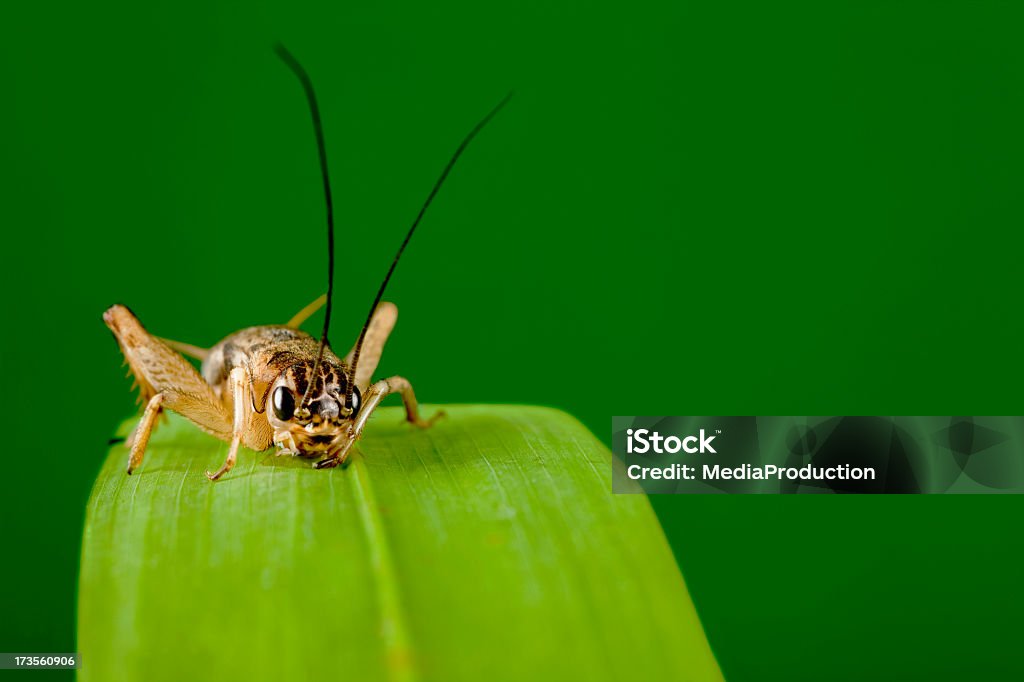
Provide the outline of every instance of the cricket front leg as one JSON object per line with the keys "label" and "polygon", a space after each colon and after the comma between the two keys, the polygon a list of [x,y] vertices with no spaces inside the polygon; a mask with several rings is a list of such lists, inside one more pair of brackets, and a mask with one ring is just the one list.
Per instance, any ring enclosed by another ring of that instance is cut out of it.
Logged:
{"label": "cricket front leg", "polygon": [[206,475],[211,481],[215,481],[231,470],[236,461],[239,447],[243,439],[247,439],[247,445],[255,445],[257,449],[264,450],[268,443],[252,443],[254,436],[251,429],[251,416],[250,383],[245,369],[241,367],[232,368],[227,384],[232,398],[233,408],[233,419],[232,436],[227,457],[222,466],[215,472],[206,471]]}
{"label": "cricket front leg", "polygon": [[384,398],[393,393],[399,393],[402,397],[406,412],[406,421],[420,428],[428,428],[446,413],[439,409],[430,419],[423,419],[420,415],[418,402],[410,382],[403,377],[394,376],[377,382],[371,386],[363,396],[363,403],[347,437],[339,450],[315,463],[314,467],[319,469],[334,467],[344,462],[353,444],[360,436],[370,416]]}
{"label": "cricket front leg", "polygon": [[[444,410],[438,410],[430,419],[424,419],[420,417],[418,402],[410,382],[402,376],[394,376],[375,383],[371,388],[371,393],[376,389],[380,389],[373,408],[375,408],[383,398],[392,393],[397,393],[401,395],[406,412],[406,421],[420,428],[425,429],[430,427],[439,419],[445,415]],[[361,432],[369,416],[369,412],[363,412],[357,420],[357,434]]]}

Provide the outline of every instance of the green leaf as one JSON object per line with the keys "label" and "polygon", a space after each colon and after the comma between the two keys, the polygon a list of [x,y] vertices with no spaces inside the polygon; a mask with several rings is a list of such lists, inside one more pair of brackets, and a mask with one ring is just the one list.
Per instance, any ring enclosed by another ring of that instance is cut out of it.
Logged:
{"label": "green leaf", "polygon": [[638,679],[717,680],[721,677],[669,547],[645,496],[611,494],[611,452],[571,416],[548,408],[508,406],[452,406],[434,428],[422,432],[402,423],[401,408],[382,408],[374,417],[348,468],[316,471],[307,460],[243,451],[233,472],[212,485],[202,473],[220,465],[228,447],[175,416],[157,429],[142,467],[132,477],[124,473],[127,454],[123,445],[113,447],[94,487],[87,511],[80,582],[78,632],[82,680],[413,680]]}

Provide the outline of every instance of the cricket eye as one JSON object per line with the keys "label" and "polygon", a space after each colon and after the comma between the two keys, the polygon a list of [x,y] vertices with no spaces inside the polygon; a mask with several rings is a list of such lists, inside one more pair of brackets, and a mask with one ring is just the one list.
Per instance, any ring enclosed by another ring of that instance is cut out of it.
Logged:
{"label": "cricket eye", "polygon": [[295,400],[290,390],[283,386],[278,386],[274,391],[272,398],[272,404],[275,416],[282,421],[288,421],[293,417],[295,409]]}
{"label": "cricket eye", "polygon": [[351,414],[354,415],[358,412],[361,402],[361,397],[358,388],[353,387],[349,405],[347,406],[351,409]]}

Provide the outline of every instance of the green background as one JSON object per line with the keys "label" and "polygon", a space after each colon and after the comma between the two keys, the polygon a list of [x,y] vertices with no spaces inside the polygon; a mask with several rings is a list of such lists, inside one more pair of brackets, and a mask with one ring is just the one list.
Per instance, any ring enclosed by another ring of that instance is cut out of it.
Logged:
{"label": "green background", "polygon": [[[116,346],[99,318],[107,304],[127,302],[154,333],[205,345],[244,325],[283,321],[324,289],[323,210],[310,123],[299,86],[269,48],[279,38],[304,62],[319,88],[338,208],[338,295],[332,339],[346,349],[406,227],[460,136],[511,86],[518,96],[466,154],[411,245],[388,293],[403,313],[380,370],[408,375],[427,402],[525,402],[557,406],[577,416],[607,442],[613,414],[1013,414],[1022,411],[1020,281],[1024,96],[1022,18],[1012,3],[527,3],[235,4],[5,4],[0,20],[4,319],[0,363],[6,447],[3,477],[0,650],[72,651],[76,576],[83,506],[114,426],[133,409]],[[1022,673],[1021,496],[925,497],[677,497],[652,499],[728,679],[1019,678]]]}

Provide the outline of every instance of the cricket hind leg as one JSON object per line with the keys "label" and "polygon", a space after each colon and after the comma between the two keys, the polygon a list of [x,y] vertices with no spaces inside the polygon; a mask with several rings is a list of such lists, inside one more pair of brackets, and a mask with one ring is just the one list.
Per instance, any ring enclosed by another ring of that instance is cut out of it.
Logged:
{"label": "cricket hind leg", "polygon": [[406,412],[406,421],[422,429],[428,428],[445,415],[444,410],[438,410],[430,419],[423,419],[420,415],[419,406],[411,383],[402,376],[394,376],[374,383],[363,396],[363,403],[355,420],[348,439],[338,451],[316,462],[313,466],[318,469],[335,467],[344,462],[353,444],[361,435],[362,431],[373,412],[384,398],[396,392],[401,395]]}
{"label": "cricket hind leg", "polygon": [[327,295],[323,294],[302,309],[287,322],[285,326],[295,329],[299,328],[305,321],[322,307],[326,303]]}
{"label": "cricket hind leg", "polygon": [[142,416],[136,428],[127,442],[130,449],[129,461],[125,472],[129,475],[141,464],[151,434],[154,428],[156,421],[160,414],[163,397],[163,393],[156,393],[147,403]]}
{"label": "cricket hind leg", "polygon": [[[398,311],[396,306],[389,302],[381,302],[374,311],[367,328],[360,353],[359,364],[356,370],[356,385],[361,392],[366,392],[381,358],[384,347],[396,323]],[[351,367],[354,359],[355,347],[343,358],[346,366]]]}
{"label": "cricket hind leg", "polygon": [[223,440],[230,441],[232,437],[232,422],[223,404],[219,401],[211,388],[188,361],[155,336],[149,334],[133,313],[124,305],[114,305],[104,313],[104,321],[114,334],[140,389],[140,398],[147,403],[140,423],[127,443],[131,448],[129,463],[129,473],[141,463],[151,434],[161,410],[168,409],[181,414],[207,432]]}
{"label": "cricket hind leg", "polygon": [[197,346],[164,338],[159,339],[173,350],[181,354],[192,357],[200,361],[205,361],[209,355],[210,349]]}

